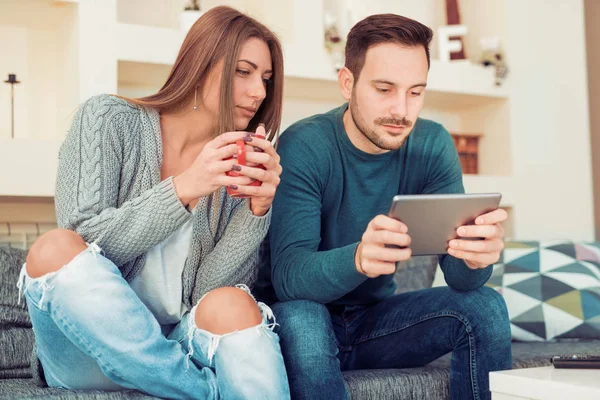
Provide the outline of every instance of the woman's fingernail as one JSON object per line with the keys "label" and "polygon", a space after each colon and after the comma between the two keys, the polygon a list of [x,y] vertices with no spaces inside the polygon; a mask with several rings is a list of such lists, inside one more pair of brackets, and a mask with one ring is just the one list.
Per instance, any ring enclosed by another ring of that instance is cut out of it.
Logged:
{"label": "woman's fingernail", "polygon": [[463,228],[459,228],[457,232],[458,234],[462,236],[463,235],[465,234],[465,229]]}
{"label": "woman's fingernail", "polygon": [[243,141],[247,142],[251,142],[253,140],[252,136],[247,136],[243,138]]}
{"label": "woman's fingernail", "polygon": [[237,153],[235,154],[233,154],[232,158],[235,159],[239,158],[238,157]]}
{"label": "woman's fingernail", "polygon": [[229,185],[228,187],[233,190],[237,190],[238,188],[238,186],[236,185]]}
{"label": "woman's fingernail", "polygon": [[259,123],[259,124],[256,131],[257,135],[256,136],[262,139],[265,139],[266,129],[265,124],[263,123]]}
{"label": "woman's fingernail", "polygon": [[241,166],[237,165],[233,165],[232,168],[233,171],[241,171],[242,167],[241,169]]}
{"label": "woman's fingernail", "polygon": [[262,149],[258,147],[253,147],[254,151],[257,152],[264,152],[263,149]]}

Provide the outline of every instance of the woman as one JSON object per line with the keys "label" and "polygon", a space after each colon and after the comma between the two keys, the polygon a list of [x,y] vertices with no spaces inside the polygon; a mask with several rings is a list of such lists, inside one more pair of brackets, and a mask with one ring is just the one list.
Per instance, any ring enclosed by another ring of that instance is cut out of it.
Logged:
{"label": "woman", "polygon": [[[247,290],[256,280],[259,244],[266,234],[270,221],[270,208],[281,171],[277,155],[270,142],[278,132],[281,116],[283,65],[281,44],[265,26],[231,8],[217,7],[202,15],[186,37],[168,79],[157,94],[134,100],[105,95],[89,99],[80,109],[60,152],[56,196],[58,229],[41,236],[31,248],[20,281],[26,295],[36,339],[37,354],[47,383],[54,388],[117,390],[131,387],[160,398],[289,398],[289,392],[284,365],[268,306],[256,303]],[[238,165],[234,157],[239,139],[248,143],[247,165],[263,164],[264,168]],[[268,131],[267,141],[251,133],[258,129]],[[226,187],[250,198],[228,197]],[[261,186],[249,185],[256,180],[263,182]]]}

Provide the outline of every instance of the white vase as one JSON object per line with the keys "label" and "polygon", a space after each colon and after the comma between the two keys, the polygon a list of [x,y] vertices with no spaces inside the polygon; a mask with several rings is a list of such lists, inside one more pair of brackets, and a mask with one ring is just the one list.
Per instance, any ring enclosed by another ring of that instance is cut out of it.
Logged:
{"label": "white vase", "polygon": [[187,11],[183,11],[180,15],[180,29],[185,32],[188,32],[192,26],[198,19],[202,14],[202,11],[188,10]]}

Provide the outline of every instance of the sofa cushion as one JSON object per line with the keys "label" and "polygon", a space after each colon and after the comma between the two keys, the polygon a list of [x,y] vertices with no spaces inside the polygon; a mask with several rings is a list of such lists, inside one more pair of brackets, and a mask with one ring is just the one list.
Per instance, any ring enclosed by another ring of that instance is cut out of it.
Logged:
{"label": "sofa cushion", "polygon": [[438,256],[415,256],[408,260],[397,264],[397,270],[394,276],[395,281],[397,286],[396,293],[401,293],[413,291],[431,287],[438,264]]}
{"label": "sofa cushion", "polygon": [[551,365],[550,359],[552,356],[570,354],[589,354],[596,355],[600,354],[600,341],[596,340],[575,339],[559,339],[552,342],[513,342],[512,346],[513,362],[513,369],[528,368],[547,366]]}
{"label": "sofa cushion", "polygon": [[449,370],[444,368],[428,367],[420,368],[398,369],[364,370],[346,371],[344,374],[352,399],[367,399],[390,400],[398,399],[407,400],[418,400],[422,399],[435,400],[445,400],[449,398]]}
{"label": "sofa cushion", "polygon": [[[449,398],[449,388],[448,384],[451,353],[423,367],[406,369],[367,370],[345,371],[344,376],[350,390],[353,399],[367,399],[390,400],[394,399],[413,400],[423,399],[434,400],[445,400]],[[536,342],[530,343],[512,342],[513,369],[532,368],[551,365],[550,358],[555,355],[568,354],[600,354],[600,341],[592,340],[579,340],[575,341],[567,339],[554,342]]]}
{"label": "sofa cushion", "polygon": [[0,383],[2,379],[10,379],[27,378],[31,378],[31,371],[30,367],[26,367],[28,368],[17,368],[2,370],[0,370]]}
{"label": "sofa cushion", "polygon": [[577,243],[560,241],[562,242],[508,242],[500,263],[494,266],[494,272],[488,283],[504,296],[510,315],[513,339],[526,341],[549,340],[556,338],[571,338],[600,339],[600,249],[598,243]]}
{"label": "sofa cushion", "polygon": [[14,327],[0,327],[0,347],[2,350],[0,353],[0,378],[5,377],[31,377],[30,364],[31,357],[34,344],[34,336],[32,328]]}
{"label": "sofa cushion", "polygon": [[24,299],[19,300],[19,291],[16,285],[18,280],[21,269],[26,257],[26,251],[18,249],[0,247],[0,327],[10,326],[31,327],[31,324]]}
{"label": "sofa cushion", "polygon": [[15,249],[0,247],[0,350],[0,378],[12,378],[31,377],[30,362],[34,340],[31,325],[24,298],[19,302],[19,291],[16,285],[20,271],[26,256],[26,251]]}
{"label": "sofa cushion", "polygon": [[64,400],[109,400],[132,399],[155,399],[155,398],[133,390],[113,392],[91,391],[72,391],[63,389],[49,388],[42,388],[35,385],[31,379],[4,379],[0,381],[0,399],[41,399]]}
{"label": "sofa cushion", "polygon": [[[506,302],[511,322],[512,336],[514,340],[525,341],[541,341],[562,338],[600,339],[600,243],[576,243],[568,241],[552,242],[522,241],[505,242],[505,248],[487,284],[502,294]],[[433,286],[444,284],[442,274],[438,270]]]}

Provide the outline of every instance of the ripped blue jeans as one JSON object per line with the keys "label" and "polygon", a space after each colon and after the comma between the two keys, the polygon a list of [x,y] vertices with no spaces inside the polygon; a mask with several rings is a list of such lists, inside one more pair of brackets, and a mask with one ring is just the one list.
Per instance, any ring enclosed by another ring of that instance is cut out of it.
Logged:
{"label": "ripped blue jeans", "polygon": [[195,306],[165,337],[160,325],[124,279],[116,266],[101,254],[98,246],[92,244],[58,271],[33,279],[28,276],[24,264],[18,285],[25,295],[35,335],[38,356],[49,386],[77,390],[113,390],[135,389],[160,398],[237,399],[286,399],[290,397],[286,372],[277,335],[272,331],[274,324],[267,323],[273,318],[271,311],[266,305],[258,303],[264,319],[260,325],[224,335],[216,335],[196,327],[194,319]]}

